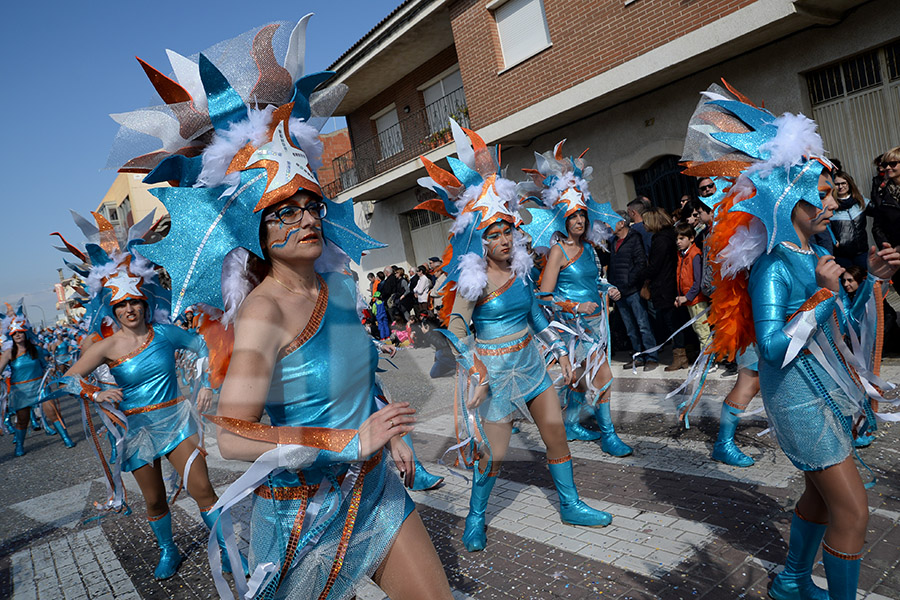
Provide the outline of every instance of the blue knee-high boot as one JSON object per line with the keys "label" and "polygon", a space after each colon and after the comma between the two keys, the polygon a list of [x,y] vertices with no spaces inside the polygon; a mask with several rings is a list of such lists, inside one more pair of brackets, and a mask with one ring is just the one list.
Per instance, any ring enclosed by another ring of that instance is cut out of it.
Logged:
{"label": "blue knee-high boot", "polygon": [[161,580],[168,579],[174,575],[182,561],[182,557],[173,540],[172,533],[171,513],[167,511],[164,515],[155,518],[148,517],[150,526],[156,538],[160,552],[158,564],[154,572],[154,578]]}
{"label": "blue knee-high boot", "polygon": [[857,591],[862,553],[850,555],[835,550],[823,542],[823,559],[828,587],[828,592],[830,600],[854,600],[857,596]]}
{"label": "blue knee-high boot", "polygon": [[53,427],[59,434],[64,443],[67,448],[73,448],[76,444],[72,441],[67,432],[67,431],[60,420],[58,420],[53,423]]}
{"label": "blue knee-high boot", "polygon": [[717,439],[712,454],[713,460],[737,467],[749,467],[755,463],[754,459],[744,454],[733,441],[742,410],[733,407],[723,402],[720,418],[720,425]]}
{"label": "blue knee-high boot", "polygon": [[609,525],[613,517],[608,513],[592,508],[579,499],[577,490],[574,481],[571,454],[559,459],[548,459],[548,467],[560,500],[560,515],[562,522],[573,525],[592,527],[600,527]]}
{"label": "blue knee-high boot", "polygon": [[[232,573],[232,570],[227,549],[222,530],[221,525],[216,528],[216,537],[220,549],[222,568],[223,573]],[[211,530],[219,516],[221,509],[213,511],[205,511],[201,510],[200,513],[202,519],[207,528]],[[239,552],[239,557],[244,575],[249,575],[249,566],[247,560],[243,554]]]}
{"label": "blue knee-high boot", "polygon": [[484,550],[486,543],[485,512],[489,497],[497,478],[497,470],[490,473],[480,473],[479,464],[476,460],[473,472],[473,485],[470,497],[469,512],[465,521],[465,529],[462,539],[465,548],[470,552]]}
{"label": "blue knee-high boot", "polygon": [[30,412],[30,421],[32,429],[35,431],[41,430],[42,426],[36,414],[36,410],[32,409]]}
{"label": "blue knee-high boot", "polygon": [[775,600],[829,600],[828,592],[816,586],[811,579],[812,568],[827,525],[804,520],[795,509],[791,524],[788,553],[783,571],[776,575],[769,591],[769,596]]}
{"label": "blue knee-high boot", "polygon": [[425,468],[418,460],[415,451],[411,435],[407,435],[402,438],[405,443],[409,446],[413,453],[414,463],[415,467],[414,480],[413,484],[410,489],[416,491],[429,490],[435,488],[444,481],[444,477],[439,477],[428,472]]}
{"label": "blue knee-high boot", "polygon": [[568,390],[567,395],[568,401],[565,410],[564,418],[567,440],[572,440],[593,441],[601,438],[602,434],[588,429],[582,425],[580,420],[582,405],[584,404],[585,396],[583,392]]}
{"label": "blue knee-high boot", "polygon": [[27,429],[15,429],[14,436],[15,448],[14,453],[16,457],[24,456],[25,452],[24,445],[25,436],[26,438]]}
{"label": "blue knee-high boot", "polygon": [[615,431],[610,412],[610,404],[608,400],[598,404],[595,409],[595,417],[600,427],[601,439],[601,447],[602,451],[616,457],[622,457],[627,456],[633,453],[633,449],[619,438]]}

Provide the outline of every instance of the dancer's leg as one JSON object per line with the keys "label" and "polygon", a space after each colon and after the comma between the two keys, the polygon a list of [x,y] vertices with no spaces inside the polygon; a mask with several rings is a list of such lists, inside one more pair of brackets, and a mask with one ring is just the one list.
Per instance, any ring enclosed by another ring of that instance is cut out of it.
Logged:
{"label": "dancer's leg", "polygon": [[30,406],[16,411],[16,419],[14,435],[15,448],[14,452],[15,456],[19,457],[25,455],[24,441],[27,434],[27,430],[30,423],[31,410]]}
{"label": "dancer's leg", "polygon": [[811,577],[812,569],[827,526],[827,508],[821,496],[806,472],[806,488],[795,510],[791,523],[788,554],[786,558],[784,568],[774,579],[768,595],[775,600],[829,600],[828,592],[814,585]]}
{"label": "dancer's leg", "polygon": [[600,427],[601,437],[601,449],[612,456],[621,457],[633,454],[633,449],[622,441],[617,435],[611,418],[610,407],[612,375],[608,361],[600,365],[591,386],[596,390],[603,390],[596,399],[589,397],[587,402],[594,407],[595,417]]}
{"label": "dancer's leg", "polygon": [[725,398],[721,410],[719,431],[712,455],[712,459],[732,466],[747,467],[753,465],[755,461],[740,450],[734,442],[735,432],[740,419],[739,414],[744,411],[752,399],[760,390],[758,372],[745,368],[741,368],[734,386]]}
{"label": "dancer's leg", "polygon": [[393,600],[424,600],[428,599],[451,600],[452,594],[442,565],[432,542],[417,511],[413,511],[402,525],[386,557],[371,579]]}
{"label": "dancer's leg", "polygon": [[[218,498],[209,480],[207,466],[204,454],[201,452],[192,463],[185,486],[191,496],[197,503],[199,507],[207,507],[215,504]],[[194,435],[181,442],[167,457],[172,465],[183,479],[185,466],[192,453],[197,447],[198,437]]]}
{"label": "dancer's leg", "polygon": [[809,477],[816,487],[828,510],[829,523],[825,533],[825,541],[823,545],[823,557],[831,600],[855,600],[858,583],[860,564],[868,519],[868,511],[866,491],[851,456],[842,462],[824,470],[809,473]]}
{"label": "dancer's leg", "polygon": [[462,540],[465,547],[470,552],[482,550],[486,544],[485,519],[485,512],[488,500],[508,448],[512,427],[512,423],[484,422],[483,427],[491,449],[491,471],[487,473],[488,463],[487,448],[481,450],[483,456],[476,461],[470,500],[469,511],[465,523],[465,529]]}
{"label": "dancer's leg", "polygon": [[145,465],[133,471],[146,503],[149,523],[156,538],[160,552],[159,560],[153,576],[158,579],[166,579],[174,575],[181,562],[181,556],[172,538],[171,514],[166,501],[166,492],[159,458],[151,464]]}
{"label": "dancer's leg", "polygon": [[560,499],[560,515],[563,522],[574,525],[593,526],[604,526],[609,524],[612,518],[610,514],[592,508],[579,499],[574,480],[571,456],[569,451],[558,398],[554,388],[550,387],[529,403],[529,409],[538,427],[541,436],[547,448],[548,466]]}

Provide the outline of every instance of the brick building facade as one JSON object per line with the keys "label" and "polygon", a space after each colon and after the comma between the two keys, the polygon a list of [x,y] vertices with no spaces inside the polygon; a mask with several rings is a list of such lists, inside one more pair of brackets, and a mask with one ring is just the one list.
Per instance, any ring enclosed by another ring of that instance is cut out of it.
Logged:
{"label": "brick building facade", "polygon": [[[638,193],[649,195],[658,205],[670,207],[694,182],[678,174],[685,127],[702,90],[722,78],[774,112],[802,112],[817,119],[830,154],[841,158],[858,181],[868,181],[870,157],[900,142],[900,3],[890,0],[516,0],[406,0],[330,67],[351,90],[337,112],[347,117],[353,149],[335,161],[338,200],[355,199],[358,225],[391,246],[364,257],[361,271],[370,271],[391,264],[419,265],[427,256],[439,255],[446,242],[447,223],[413,208],[430,195],[415,184],[425,173],[418,158],[421,153],[439,163],[456,149],[434,125],[434,115],[460,117],[490,144],[502,143],[504,164],[511,179],[533,163],[533,153],[546,151],[564,137],[568,153],[580,154],[584,148],[595,175],[590,187],[594,196],[620,208]],[[441,76],[462,83],[458,91],[436,85]]]}

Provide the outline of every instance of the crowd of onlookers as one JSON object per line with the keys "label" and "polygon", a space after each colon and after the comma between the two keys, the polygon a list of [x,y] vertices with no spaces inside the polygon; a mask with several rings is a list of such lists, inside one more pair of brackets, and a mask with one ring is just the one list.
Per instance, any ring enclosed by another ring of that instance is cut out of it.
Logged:
{"label": "crowd of onlookers", "polygon": [[[710,199],[717,194],[716,182],[707,178],[697,180],[696,193],[683,196],[677,209],[669,212],[643,195],[628,203],[606,251],[596,254],[608,282],[621,293],[611,313],[612,349],[642,354],[624,365],[627,370],[641,365],[646,372],[659,366],[659,344],[672,337],[672,360],[665,370],[672,371],[690,366],[689,348],[696,352],[708,342],[711,332],[702,313],[708,307],[712,291],[709,258],[702,252],[715,214]],[[845,270],[842,280],[846,291],[851,297],[865,277],[868,250],[872,243],[900,246],[900,146],[877,157],[868,199],[862,194],[854,178],[835,161],[833,196],[839,205],[830,221],[830,230],[816,237],[814,243],[826,249]],[[453,359],[446,341],[435,329],[440,328],[441,287],[445,278],[439,258],[433,257],[409,273],[396,265],[368,275],[366,323],[373,337],[399,345],[432,346],[437,351],[432,377],[453,372]],[[885,349],[898,351],[897,316],[889,303],[885,302]],[[728,362],[716,365],[726,376],[737,374],[737,364]],[[693,318],[691,328],[682,327]]]}

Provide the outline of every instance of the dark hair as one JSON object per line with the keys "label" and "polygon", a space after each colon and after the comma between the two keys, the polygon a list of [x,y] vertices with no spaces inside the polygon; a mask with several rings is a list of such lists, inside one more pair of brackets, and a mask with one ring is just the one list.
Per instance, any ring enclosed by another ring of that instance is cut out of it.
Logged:
{"label": "dark hair", "polygon": [[705,213],[711,213],[714,211],[702,201],[696,198],[691,201],[691,206],[693,210],[701,211]]}
{"label": "dark hair", "polygon": [[850,274],[857,283],[861,285],[867,276],[867,270],[857,265],[852,265],[844,270],[846,273]]}
{"label": "dark hair", "polygon": [[841,170],[837,170],[833,175],[833,180],[839,177],[846,180],[849,185],[849,191],[852,198],[856,201],[860,208],[865,208],[865,200],[858,188],[853,178],[847,173]]}
{"label": "dark hair", "polygon": [[648,210],[648,205],[644,202],[643,197],[639,197],[627,203],[626,208],[629,209],[634,210],[637,214],[642,215]]}
{"label": "dark hair", "polygon": [[696,232],[694,228],[690,225],[686,223],[679,223],[675,225],[676,236],[681,236],[686,237],[692,240],[695,238]]}
{"label": "dark hair", "polygon": [[[27,354],[33,359],[38,359],[39,356],[37,348],[28,336],[26,331],[26,334],[24,344]],[[11,351],[11,360],[16,359],[18,352],[18,344],[13,344]]]}
{"label": "dark hair", "polygon": [[423,264],[424,265],[419,265],[418,269],[420,273],[425,274],[427,274],[428,271],[425,265]]}
{"label": "dark hair", "polygon": [[385,278],[383,271],[380,271],[375,274],[376,278],[377,278],[383,281]]}

